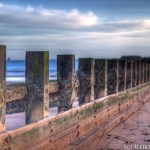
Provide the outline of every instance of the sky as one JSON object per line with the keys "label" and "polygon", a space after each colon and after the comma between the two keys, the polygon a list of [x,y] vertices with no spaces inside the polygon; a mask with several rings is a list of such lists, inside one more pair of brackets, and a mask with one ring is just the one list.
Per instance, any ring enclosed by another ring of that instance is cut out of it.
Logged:
{"label": "sky", "polygon": [[75,54],[77,59],[83,57],[106,58],[115,58],[124,55],[129,55],[150,56],[150,0],[43,0],[0,0],[0,45],[7,45],[7,57],[14,59],[25,59],[25,51],[49,51],[51,59],[55,59],[58,54]]}

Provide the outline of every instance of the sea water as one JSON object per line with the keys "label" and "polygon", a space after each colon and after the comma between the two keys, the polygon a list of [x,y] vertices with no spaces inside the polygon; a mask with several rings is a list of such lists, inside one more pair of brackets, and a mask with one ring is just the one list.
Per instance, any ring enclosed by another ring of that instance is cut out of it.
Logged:
{"label": "sea water", "polygon": [[[6,79],[7,83],[24,83],[25,81],[25,61],[21,60],[9,60],[11,61],[7,61],[6,70],[7,70],[6,75]],[[57,78],[57,61],[55,60],[50,60],[49,63],[49,80],[56,80]],[[76,71],[78,67],[78,60],[74,61],[76,62],[75,65]]]}

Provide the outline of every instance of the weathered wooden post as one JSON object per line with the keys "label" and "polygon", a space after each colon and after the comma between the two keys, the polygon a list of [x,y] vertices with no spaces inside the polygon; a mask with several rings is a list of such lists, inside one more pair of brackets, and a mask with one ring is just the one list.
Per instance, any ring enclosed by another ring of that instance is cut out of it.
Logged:
{"label": "weathered wooden post", "polygon": [[141,66],[142,68],[141,63],[141,61],[137,62],[137,85],[140,85],[142,81],[142,71]]}
{"label": "weathered wooden post", "polygon": [[138,82],[138,76],[137,73],[138,75],[137,64],[137,60],[135,63],[135,86],[137,86]]}
{"label": "weathered wooden post", "polygon": [[107,79],[108,85],[107,84],[108,87],[108,95],[116,93],[118,93],[118,87],[119,73],[119,60],[117,59],[110,59],[112,60],[108,60],[108,81]]}
{"label": "weathered wooden post", "polygon": [[144,63],[144,83],[148,82],[147,81],[147,65],[145,61]]}
{"label": "weathered wooden post", "polygon": [[149,65],[147,61],[147,82],[149,82]]}
{"label": "weathered wooden post", "polygon": [[95,99],[97,99],[102,97],[107,96],[107,60],[105,59],[96,59],[95,62],[95,84],[94,91]]}
{"label": "weathered wooden post", "polygon": [[148,62],[148,83],[150,80],[150,64]]}
{"label": "weathered wooden post", "polygon": [[27,89],[26,102],[26,123],[28,124],[36,122],[47,117],[48,117],[49,109],[49,52],[45,51],[40,51],[42,52],[26,52],[26,85]]}
{"label": "weathered wooden post", "polygon": [[5,128],[5,123],[6,107],[6,46],[2,45],[0,45],[0,133],[4,131],[5,131],[6,127]]}
{"label": "weathered wooden post", "polygon": [[149,76],[148,67],[148,63],[146,63],[146,82],[148,82],[148,74]]}
{"label": "weathered wooden post", "polygon": [[136,81],[135,76],[136,76],[135,69],[135,62],[134,61],[132,62],[133,68],[133,72],[132,76],[133,74],[132,79],[132,87],[135,87],[135,79]]}
{"label": "weathered wooden post", "polygon": [[147,63],[145,61],[145,84],[147,81]]}
{"label": "weathered wooden post", "polygon": [[149,70],[149,81],[147,82],[150,82],[150,62],[149,64],[149,68],[148,66]]}
{"label": "weathered wooden post", "polygon": [[142,78],[141,76],[142,80],[142,85],[144,83],[145,73],[144,69],[145,71],[144,67],[145,68],[144,62],[142,62],[141,69],[141,74]]}
{"label": "weathered wooden post", "polygon": [[77,84],[75,72],[75,55],[58,55],[57,58],[57,78],[59,85],[60,83],[60,87],[59,96],[60,96],[59,101],[59,105],[58,110],[59,112],[68,110],[69,109],[73,107],[75,99],[76,99],[77,95]]}
{"label": "weathered wooden post", "polygon": [[126,85],[127,89],[133,88],[132,87],[132,73],[133,75],[132,71],[133,73],[132,62],[131,61],[127,61],[127,81]]}
{"label": "weathered wooden post", "polygon": [[125,60],[121,60],[123,59],[119,60],[119,93],[121,91],[125,91],[126,89],[126,83],[127,69],[127,61]]}
{"label": "weathered wooden post", "polygon": [[94,99],[94,79],[95,81],[94,76],[94,59],[92,58],[80,58],[79,61],[79,68],[78,72],[79,82],[79,90],[78,94],[79,96],[79,100],[80,104],[81,104],[95,100]]}
{"label": "weathered wooden post", "polygon": [[132,86],[133,87],[137,86],[137,62],[134,61],[133,64],[133,76],[132,83],[133,81]]}

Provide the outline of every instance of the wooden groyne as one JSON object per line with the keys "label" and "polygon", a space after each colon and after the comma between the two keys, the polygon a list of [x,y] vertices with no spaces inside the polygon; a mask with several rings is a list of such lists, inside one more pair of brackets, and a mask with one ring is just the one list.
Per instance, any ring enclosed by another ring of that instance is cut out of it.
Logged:
{"label": "wooden groyne", "polygon": [[[80,58],[79,61],[79,67],[77,76],[75,73],[75,55],[61,55],[57,56],[57,81],[52,82],[48,80],[48,73],[49,68],[48,64],[49,58],[49,53],[45,51],[31,52],[26,52],[26,81],[25,85],[12,86],[6,87],[6,46],[0,46],[0,124],[0,149],[7,150],[21,150],[28,149],[32,150],[41,149],[49,150],[76,149],[92,149],[92,143],[96,143],[104,133],[108,132],[121,122],[128,118],[128,117],[134,113],[148,101],[150,97],[150,66],[149,59],[136,59],[132,57],[124,57],[120,59],[106,59]],[[26,126],[9,132],[5,130],[6,124],[5,126],[6,104],[8,103],[20,101],[20,100],[24,102],[25,106],[24,110],[26,114]],[[56,103],[56,105],[59,109],[59,114],[50,118],[48,116],[48,108],[51,107],[52,103]],[[78,96],[80,106],[75,108],[74,102]]]}

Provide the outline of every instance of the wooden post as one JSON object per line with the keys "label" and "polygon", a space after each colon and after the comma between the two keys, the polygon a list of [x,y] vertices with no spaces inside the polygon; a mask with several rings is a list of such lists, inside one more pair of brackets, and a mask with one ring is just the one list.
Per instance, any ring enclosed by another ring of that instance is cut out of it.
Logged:
{"label": "wooden post", "polygon": [[27,52],[26,55],[26,85],[27,89],[26,104],[26,123],[28,124],[36,122],[47,117],[48,117],[49,109],[49,52],[45,51],[40,51],[42,52]]}
{"label": "wooden post", "polygon": [[147,81],[147,65],[145,61],[145,84]]}
{"label": "wooden post", "polygon": [[103,59],[96,59],[95,62],[95,85],[94,89],[95,99],[101,98],[102,97],[107,96],[107,60]]}
{"label": "wooden post", "polygon": [[127,61],[127,80],[126,85],[127,89],[133,88],[132,87],[132,62],[131,61]]}
{"label": "wooden post", "polygon": [[149,64],[148,63],[146,64],[147,68],[147,77],[146,82],[149,82]]}
{"label": "wooden post", "polygon": [[133,86],[133,60],[131,63],[131,89]]}
{"label": "wooden post", "polygon": [[142,78],[141,76],[142,80],[142,85],[144,82],[144,76],[145,78],[144,74],[146,74],[144,72],[145,68],[144,70],[145,66],[143,61],[142,63],[141,67],[142,65],[141,70],[141,74]]}
{"label": "wooden post", "polygon": [[127,60],[125,60],[125,80],[124,78],[125,82],[124,84],[126,84],[124,86],[126,87],[124,87],[126,91],[127,87]]}
{"label": "wooden post", "polygon": [[117,61],[117,76],[116,89],[116,93],[120,92],[119,91],[119,75],[120,77],[119,73],[119,69],[120,63],[118,59]]}
{"label": "wooden post", "polygon": [[127,68],[127,61],[125,60],[119,60],[119,93],[121,91],[125,91],[126,89],[126,78],[127,70],[126,72]]}
{"label": "wooden post", "polygon": [[80,58],[79,61],[79,69],[78,73],[80,74],[78,74],[79,80],[79,93],[78,91],[79,96],[79,100],[80,104],[81,104],[95,100],[94,99],[94,59],[92,58]]}
{"label": "wooden post", "polygon": [[137,86],[137,62],[133,62],[133,73],[132,86],[133,87]]}
{"label": "wooden post", "polygon": [[6,108],[6,46],[0,45],[0,133],[6,130],[5,122]]}
{"label": "wooden post", "polygon": [[147,82],[149,82],[149,63],[147,63]]}
{"label": "wooden post", "polygon": [[135,87],[135,62],[133,62],[133,74],[132,83],[132,87]]}
{"label": "wooden post", "polygon": [[145,61],[144,63],[144,83],[146,83],[147,79],[147,66]]}
{"label": "wooden post", "polygon": [[135,62],[135,79],[136,77],[135,82],[135,86],[137,86],[138,82],[138,77],[137,73],[138,75],[137,66],[137,62]]}
{"label": "wooden post", "polygon": [[75,99],[76,99],[77,95],[76,83],[75,66],[75,55],[58,55],[57,58],[57,78],[59,85],[60,83],[60,88],[59,97],[60,95],[59,102],[58,111],[61,112],[61,111],[65,111],[73,107]]}
{"label": "wooden post", "polygon": [[149,64],[149,68],[148,66],[149,72],[149,79],[148,77],[149,81],[147,82],[150,82],[150,62]]}
{"label": "wooden post", "polygon": [[132,73],[132,87],[135,87],[136,85],[135,86],[136,82],[136,75],[135,66],[135,62],[132,62],[132,70],[133,68]]}
{"label": "wooden post", "polygon": [[137,62],[137,85],[140,85],[142,81],[142,72],[141,65],[141,61]]}
{"label": "wooden post", "polygon": [[119,61],[116,59],[111,59],[113,60],[108,60],[108,86],[107,84],[108,88],[108,95],[113,94],[118,92],[118,85],[119,71]]}

